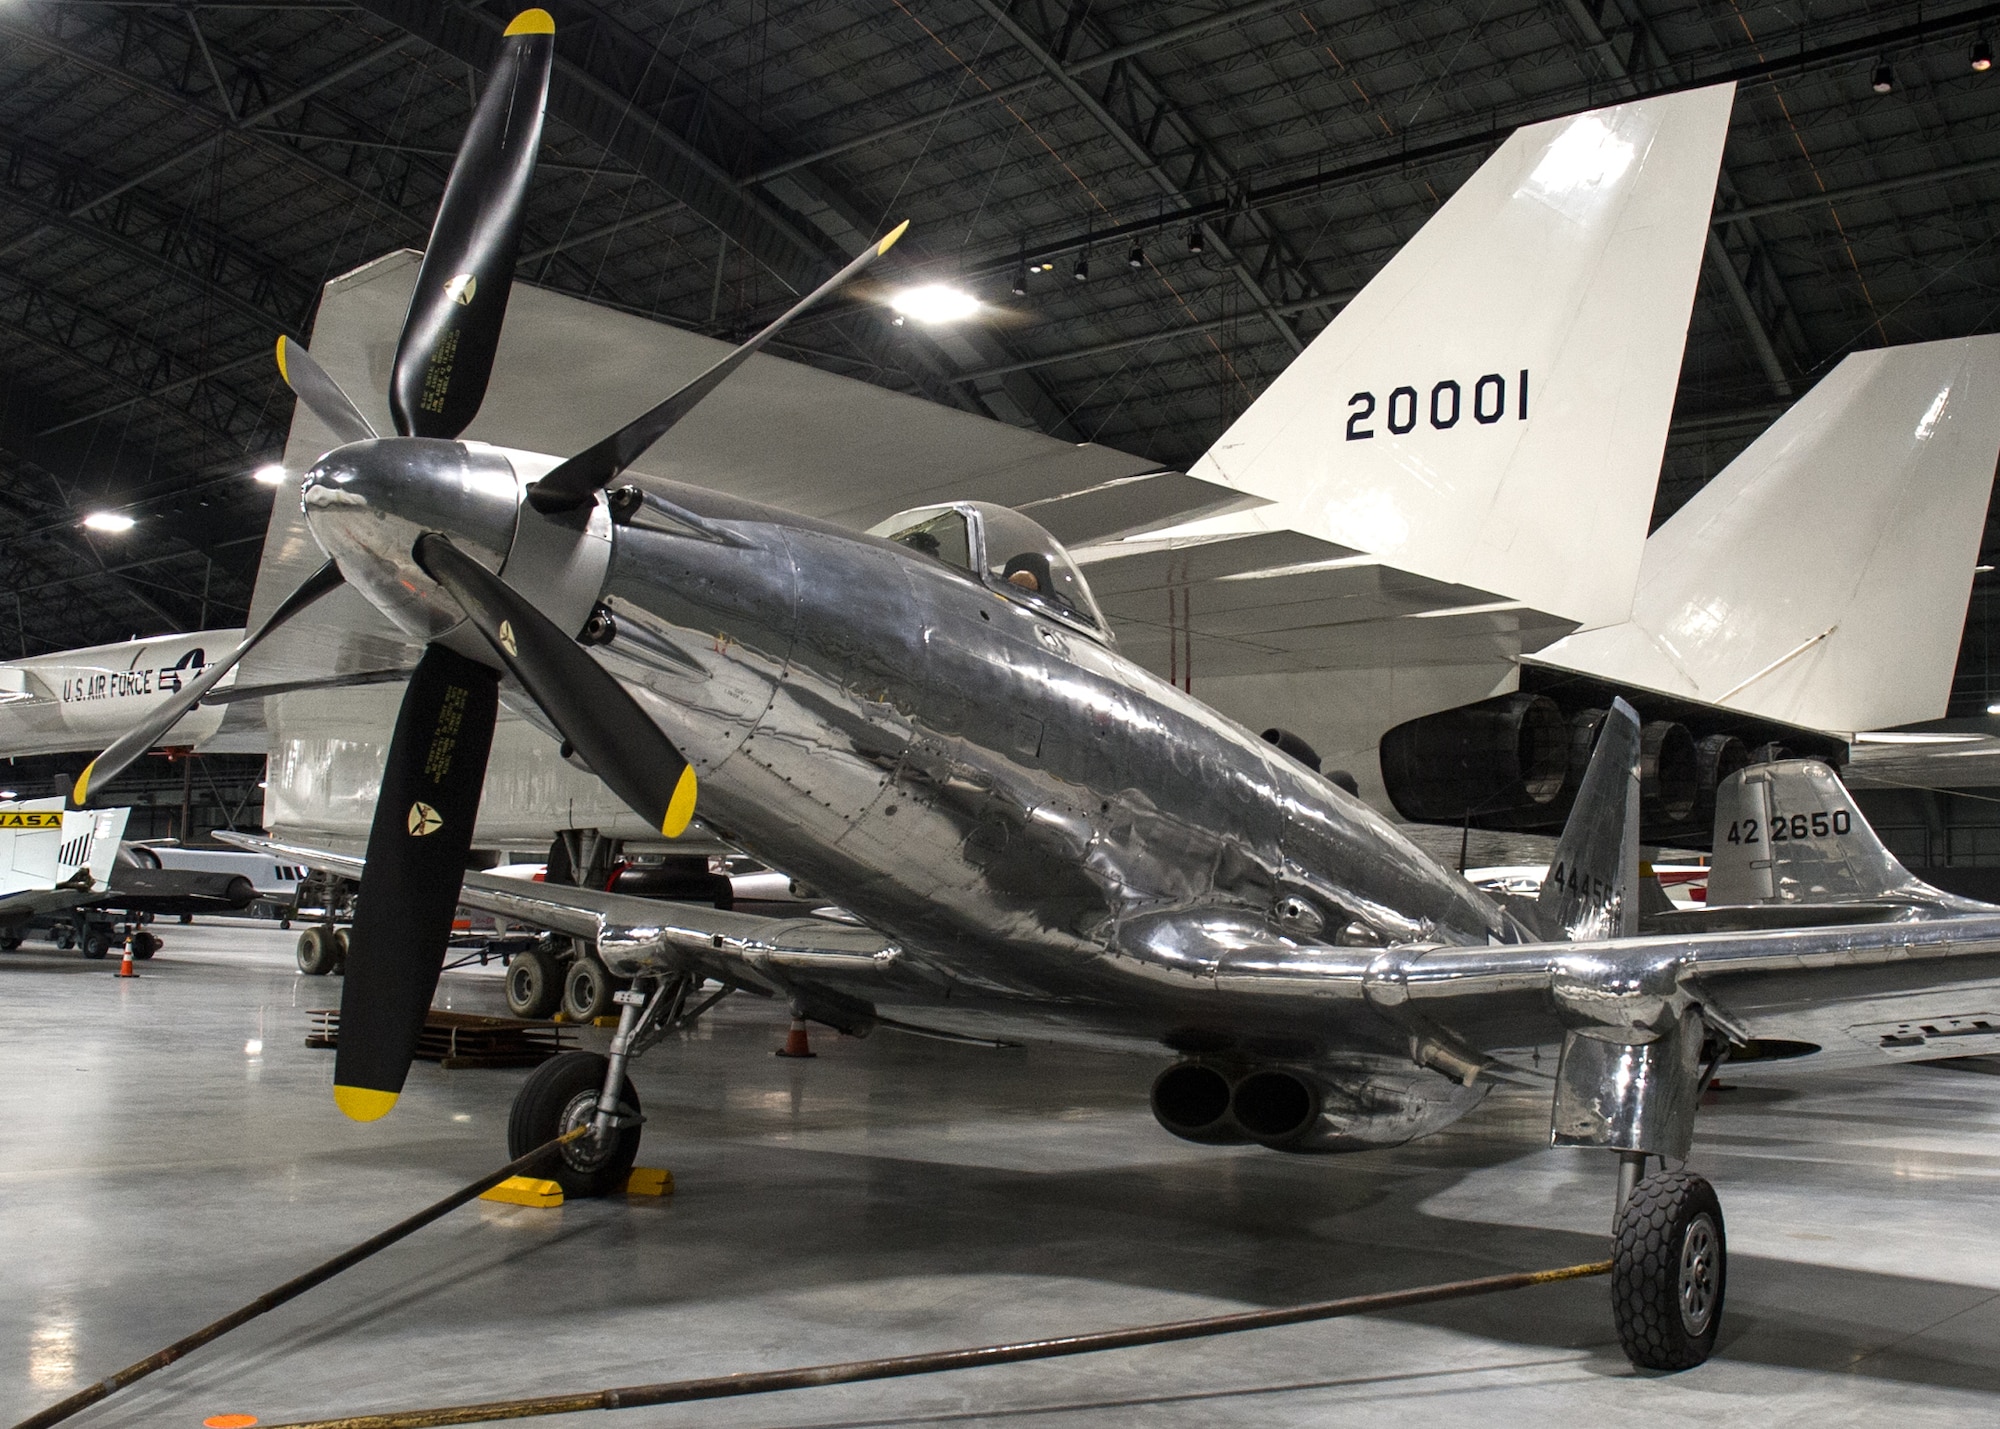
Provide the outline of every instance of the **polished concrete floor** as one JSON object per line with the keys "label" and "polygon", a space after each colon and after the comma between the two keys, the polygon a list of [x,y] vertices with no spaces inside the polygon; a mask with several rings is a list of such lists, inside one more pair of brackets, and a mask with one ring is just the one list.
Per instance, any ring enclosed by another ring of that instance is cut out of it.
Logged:
{"label": "polished concrete floor", "polygon": [[[1085,1330],[1594,1259],[1603,1253],[1613,1173],[1601,1157],[1547,1150],[1545,1099],[1509,1093],[1438,1139],[1397,1151],[1323,1160],[1183,1145],[1158,1132],[1144,1108],[1150,1061],[1053,1047],[1000,1052],[898,1038],[819,1039],[817,1061],[776,1060],[780,1010],[736,999],[693,1035],[653,1051],[636,1075],[651,1120],[642,1161],[672,1168],[680,1188],[669,1200],[573,1203],[553,1212],[478,1204],[85,1415],[80,1425],[193,1425],[225,1411],[278,1420],[608,1386]],[[1745,1073],[1702,1118],[1696,1165],[1719,1184],[1734,1251],[1723,1346],[1709,1365],[1678,1377],[1635,1376],[1615,1347],[1602,1280],[1388,1315],[1039,1364],[566,1421],[661,1426],[1403,1424],[1961,1424],[2000,1421],[2000,1064],[1973,1061],[1816,1078],[1801,1068]],[[504,1116],[522,1072],[417,1070],[395,1115],[371,1127],[344,1123],[328,1099],[331,1054],[304,1048],[307,1009],[332,1005],[338,985],[292,972],[289,937],[268,926],[166,927],[167,948],[138,981],[36,945],[0,958],[0,1416],[8,1423],[211,1319],[504,1160]],[[449,975],[444,996],[460,1010],[499,1010],[498,976],[490,972]]]}

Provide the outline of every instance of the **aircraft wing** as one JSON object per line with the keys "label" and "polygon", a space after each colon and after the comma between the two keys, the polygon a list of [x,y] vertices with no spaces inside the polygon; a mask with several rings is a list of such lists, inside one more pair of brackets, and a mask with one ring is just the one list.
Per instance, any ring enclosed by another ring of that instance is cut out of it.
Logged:
{"label": "aircraft wing", "polygon": [[[560,884],[535,882],[468,872],[460,896],[460,905],[590,942],[611,971],[622,976],[665,968],[695,971],[761,993],[806,1001],[815,1015],[842,1030],[862,1030],[876,1019],[859,1005],[871,991],[907,990],[913,980],[932,981],[911,965],[898,945],[871,929],[811,918],[780,919]],[[358,881],[366,863],[362,857],[267,838],[219,831],[217,836],[244,848]]]}
{"label": "aircraft wing", "polygon": [[63,912],[92,901],[96,896],[90,888],[70,885],[46,889],[24,890],[0,897],[0,926],[19,923],[52,913]]}

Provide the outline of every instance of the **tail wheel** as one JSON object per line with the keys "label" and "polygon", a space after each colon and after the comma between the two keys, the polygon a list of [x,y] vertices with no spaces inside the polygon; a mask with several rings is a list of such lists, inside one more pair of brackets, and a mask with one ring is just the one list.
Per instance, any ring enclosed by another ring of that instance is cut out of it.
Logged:
{"label": "tail wheel", "polygon": [[1726,1243],[1723,1217],[1715,1191],[1703,1177],[1684,1172],[1663,1172],[1641,1180],[1619,1214],[1615,1228],[1612,1285],[1613,1313],[1622,1346],[1632,1364],[1641,1369],[1676,1371],[1700,1365],[1712,1354],[1720,1327],[1726,1284]]}
{"label": "tail wheel", "polygon": [[[518,1157],[576,1127],[593,1121],[609,1062],[604,1054],[570,1051],[536,1067],[516,1097],[508,1120],[509,1157]],[[559,1182],[566,1197],[597,1197],[624,1187],[637,1153],[641,1133],[638,1096],[628,1077],[621,1086],[619,1112],[632,1123],[615,1129],[606,1142],[590,1134],[564,1147],[537,1173]]]}
{"label": "tail wheel", "polygon": [[506,1000],[513,1015],[520,1018],[540,1020],[550,1017],[562,1004],[565,987],[565,979],[561,963],[550,950],[534,947],[514,955],[508,964],[505,979]]}
{"label": "tail wheel", "polygon": [[296,959],[300,972],[310,975],[326,975],[334,969],[335,947],[326,931],[318,927],[309,927],[301,933],[297,942]]}

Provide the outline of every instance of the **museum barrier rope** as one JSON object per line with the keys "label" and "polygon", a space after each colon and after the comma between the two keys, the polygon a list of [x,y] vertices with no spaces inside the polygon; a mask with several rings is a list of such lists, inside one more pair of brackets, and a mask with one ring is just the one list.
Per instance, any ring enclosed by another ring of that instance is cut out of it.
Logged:
{"label": "museum barrier rope", "polygon": [[1391,1310],[1609,1274],[1613,1263],[1607,1260],[1554,1269],[1509,1274],[1299,1305],[999,1345],[672,1381],[570,1394],[293,1422],[268,1429],[429,1429],[440,1426],[698,1401],[918,1375],[1165,1343]]}
{"label": "museum barrier rope", "polygon": [[100,1401],[361,1262],[503,1182],[533,1167],[560,1147],[591,1131],[588,1122],[491,1172],[406,1219],[262,1295],[242,1307],[116,1373],[19,1422],[12,1429],[45,1429]]}

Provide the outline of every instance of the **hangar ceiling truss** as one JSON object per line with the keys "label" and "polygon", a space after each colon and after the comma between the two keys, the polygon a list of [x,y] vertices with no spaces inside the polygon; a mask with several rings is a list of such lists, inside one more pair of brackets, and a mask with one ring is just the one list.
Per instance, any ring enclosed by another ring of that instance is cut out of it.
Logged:
{"label": "hangar ceiling truss", "polygon": [[[1074,440],[1101,440],[1177,466],[1191,461],[1518,124],[1626,96],[1734,77],[1741,85],[1661,490],[1663,517],[1849,350],[1992,330],[2000,316],[2000,74],[1971,71],[1969,45],[2000,25],[2000,4],[1817,2],[1806,11],[1760,0],[1508,0],[1462,9],[1401,0],[870,0],[551,0],[559,36],[550,125],[523,241],[530,281],[723,338],[749,332],[897,218],[911,217],[913,270],[971,287],[1003,316],[974,330],[896,328],[872,302],[842,301],[785,335],[789,357]],[[461,127],[512,7],[503,0],[18,0],[0,25],[0,400],[0,548],[10,555],[15,611],[0,603],[0,653],[242,618],[270,497],[248,474],[278,452],[291,408],[267,357],[277,333],[308,334],[322,283],[387,249],[421,245]],[[140,525],[115,541],[79,532],[77,518],[98,506],[129,511]],[[1011,293],[1022,263],[1051,266]]]}

